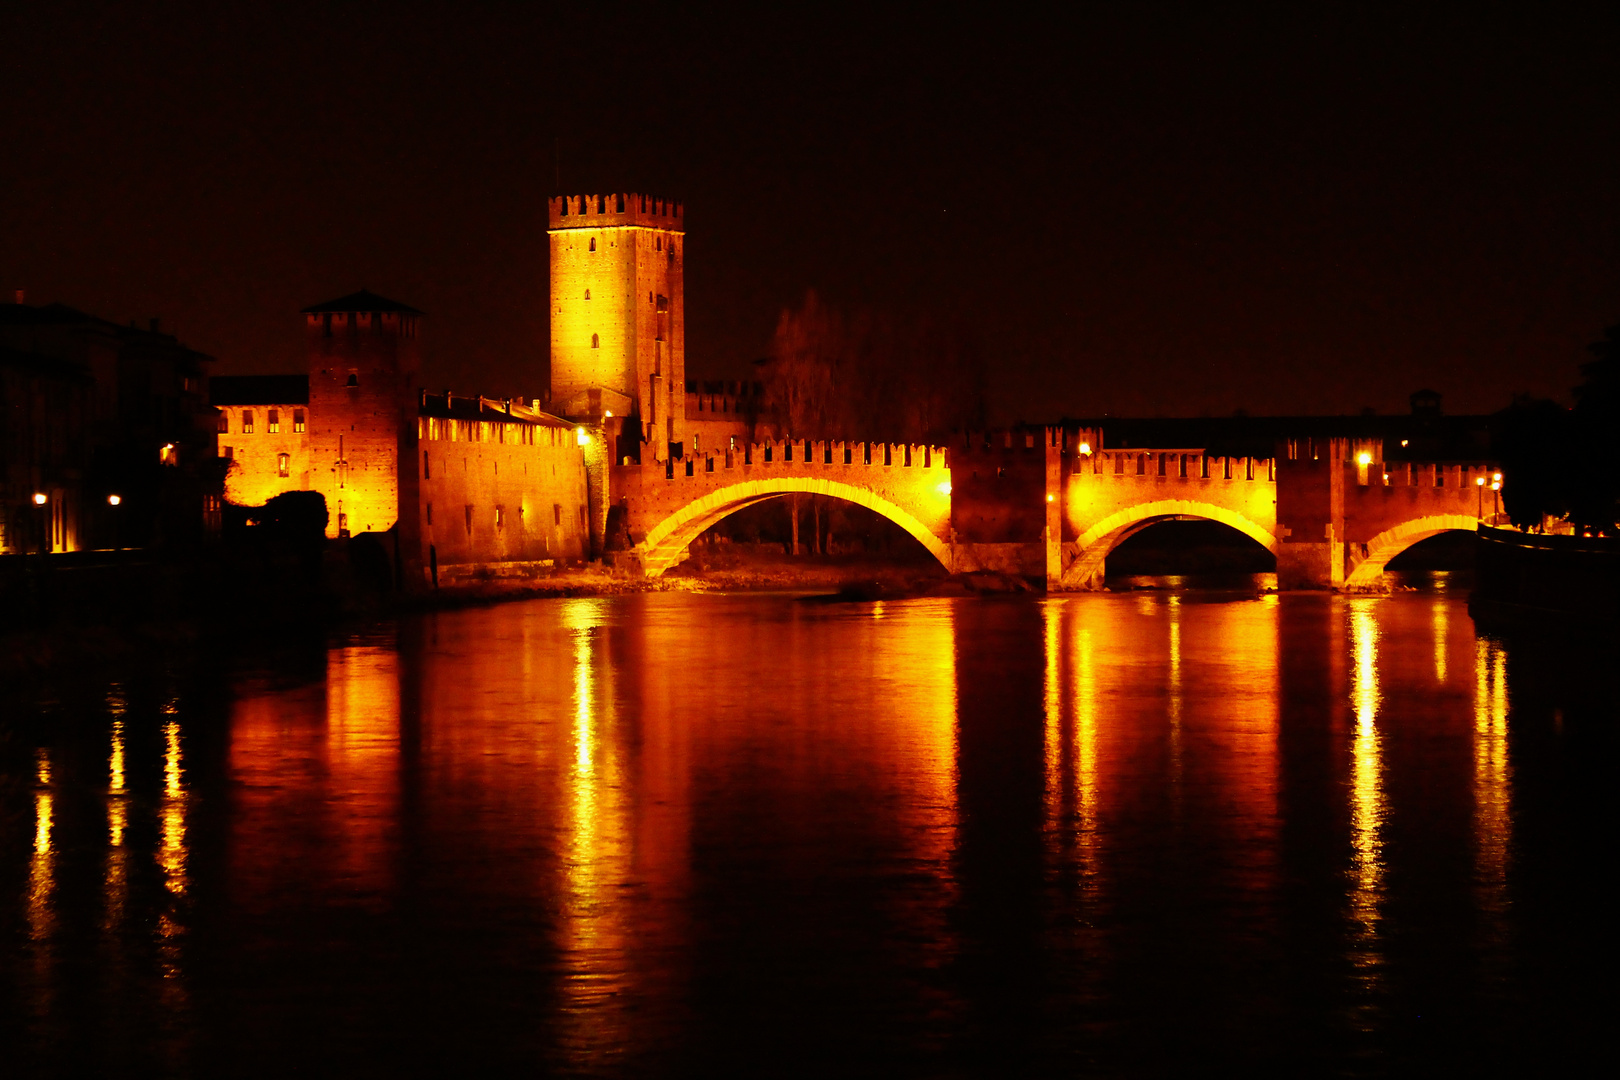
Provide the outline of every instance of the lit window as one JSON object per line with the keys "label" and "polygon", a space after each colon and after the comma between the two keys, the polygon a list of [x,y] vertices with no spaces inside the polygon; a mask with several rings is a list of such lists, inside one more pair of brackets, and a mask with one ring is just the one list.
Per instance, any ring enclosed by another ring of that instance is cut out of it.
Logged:
{"label": "lit window", "polygon": [[498,530],[503,529],[504,525],[504,506],[497,506],[495,509],[495,525]]}
{"label": "lit window", "polygon": [[591,341],[591,348],[596,349],[600,348],[599,339],[599,335],[595,334],[592,334]]}
{"label": "lit window", "polygon": [[252,410],[244,410],[242,414],[242,427],[241,429],[243,433],[253,433],[254,429],[254,416]]}
{"label": "lit window", "polygon": [[290,456],[286,453],[280,453],[277,458],[278,466],[278,476],[287,478],[290,474]]}
{"label": "lit window", "polygon": [[267,412],[267,429],[268,433],[279,433],[279,410],[272,409]]}
{"label": "lit window", "polygon": [[305,417],[304,410],[300,409],[294,411],[294,433],[302,433],[305,431]]}

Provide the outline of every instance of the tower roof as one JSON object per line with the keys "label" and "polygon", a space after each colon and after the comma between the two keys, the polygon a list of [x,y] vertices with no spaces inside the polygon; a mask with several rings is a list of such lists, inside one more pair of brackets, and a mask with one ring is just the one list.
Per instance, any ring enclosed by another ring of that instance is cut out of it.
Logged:
{"label": "tower roof", "polygon": [[357,292],[344,297],[304,308],[301,313],[308,314],[339,312],[391,312],[421,316],[425,313],[408,305],[382,297],[363,289]]}

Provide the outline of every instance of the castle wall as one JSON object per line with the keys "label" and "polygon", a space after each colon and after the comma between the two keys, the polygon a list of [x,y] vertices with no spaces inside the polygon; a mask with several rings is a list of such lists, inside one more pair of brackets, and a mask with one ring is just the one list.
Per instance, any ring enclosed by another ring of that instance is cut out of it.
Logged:
{"label": "castle wall", "polygon": [[424,567],[435,561],[440,565],[588,558],[590,550],[584,456],[573,429],[565,426],[421,416],[417,422],[419,450],[416,460],[420,503],[416,509]]}
{"label": "castle wall", "polygon": [[[225,496],[231,503],[242,506],[262,506],[268,499],[287,491],[311,490],[314,462],[308,430],[309,407],[302,403],[262,404],[220,407],[222,421],[217,440],[219,456],[232,460],[225,481]],[[247,431],[246,417],[251,414],[253,430]],[[286,456],[284,469],[281,455]]]}

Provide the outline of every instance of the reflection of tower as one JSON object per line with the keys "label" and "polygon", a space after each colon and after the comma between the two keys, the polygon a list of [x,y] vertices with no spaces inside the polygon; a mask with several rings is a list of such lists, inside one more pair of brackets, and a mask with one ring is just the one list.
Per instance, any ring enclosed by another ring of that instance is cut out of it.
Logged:
{"label": "reflection of tower", "polygon": [[680,451],[685,437],[685,394],[682,248],[684,244],[683,208],[676,203],[635,194],[561,196],[550,200],[549,229],[551,296],[551,410],[574,419],[597,420],[611,412],[615,417],[634,417],[640,428],[626,424],[626,434],[637,433],[650,447],[654,460]]}
{"label": "reflection of tower", "polygon": [[[304,309],[309,366],[310,443],[313,487],[326,497],[329,535],[388,530],[398,519],[414,528],[415,514],[399,515],[400,505],[416,505],[416,379],[419,366],[418,335],[421,311],[365,291]],[[411,550],[410,537],[400,536],[404,550]],[[401,458],[412,466],[401,472]]]}

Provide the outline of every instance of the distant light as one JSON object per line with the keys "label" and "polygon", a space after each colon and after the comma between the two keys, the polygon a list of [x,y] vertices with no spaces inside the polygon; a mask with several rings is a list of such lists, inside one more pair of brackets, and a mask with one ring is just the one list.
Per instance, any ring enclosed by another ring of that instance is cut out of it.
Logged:
{"label": "distant light", "polygon": [[1050,503],[1055,501],[1055,496],[1051,494],[1046,494],[1046,501]]}
{"label": "distant light", "polygon": [[1481,476],[1476,479],[1476,484],[1482,487],[1485,483],[1485,478]]}
{"label": "distant light", "polygon": [[1369,465],[1372,460],[1372,455],[1367,452],[1361,452],[1358,456],[1357,460],[1360,465],[1365,466]]}
{"label": "distant light", "polygon": [[47,494],[41,493],[35,493],[33,496],[33,502],[37,505],[44,506],[48,500]]}
{"label": "distant light", "polygon": [[1493,491],[1500,490],[1501,486],[1500,481],[1496,481],[1491,484]]}
{"label": "distant light", "polygon": [[612,418],[613,414],[610,410],[605,410],[604,414],[605,418]]}
{"label": "distant light", "polygon": [[1089,442],[1081,442],[1078,448],[1081,455],[1090,455],[1092,451]]}
{"label": "distant light", "polygon": [[576,438],[579,446],[587,446],[590,442],[590,437],[585,428],[582,426],[576,429]]}
{"label": "distant light", "polygon": [[937,490],[941,495],[948,496],[952,495],[952,486],[950,481],[944,481],[937,485]]}
{"label": "distant light", "polygon": [[1399,444],[1403,447],[1408,447],[1408,440],[1403,439]]}
{"label": "distant light", "polygon": [[121,504],[121,496],[114,494],[110,494],[107,498],[108,505],[117,506]]}
{"label": "distant light", "polygon": [[1494,473],[1492,478],[1494,482],[1499,484],[1504,478],[1501,472]]}

